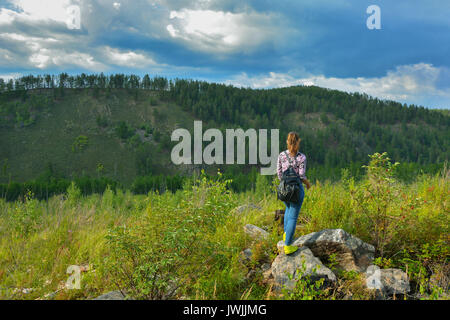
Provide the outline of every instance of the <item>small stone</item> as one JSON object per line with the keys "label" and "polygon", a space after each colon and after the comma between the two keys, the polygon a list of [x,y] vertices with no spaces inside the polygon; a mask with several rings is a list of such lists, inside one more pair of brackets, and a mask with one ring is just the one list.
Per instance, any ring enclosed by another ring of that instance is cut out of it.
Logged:
{"label": "small stone", "polygon": [[366,278],[366,285],[368,289],[379,290],[383,294],[388,296],[396,294],[407,294],[410,290],[410,286],[407,275],[405,272],[399,269],[395,269],[391,268],[387,269],[380,269],[378,266],[372,265],[367,268],[367,270],[365,274]]}
{"label": "small stone", "polygon": [[252,249],[247,248],[241,252],[240,261],[240,262],[245,264],[250,262],[253,254],[251,250]]}
{"label": "small stone", "polygon": [[262,272],[264,272],[270,269],[271,267],[272,266],[268,263],[263,263],[260,268]]}
{"label": "small stone", "polygon": [[244,226],[244,231],[254,239],[266,239],[269,237],[269,233],[261,228],[258,227],[250,224],[248,224]]}
{"label": "small stone", "polygon": [[102,295],[98,297],[93,299],[94,300],[125,300],[125,296],[121,293],[122,292],[118,290],[116,291],[112,291]]}

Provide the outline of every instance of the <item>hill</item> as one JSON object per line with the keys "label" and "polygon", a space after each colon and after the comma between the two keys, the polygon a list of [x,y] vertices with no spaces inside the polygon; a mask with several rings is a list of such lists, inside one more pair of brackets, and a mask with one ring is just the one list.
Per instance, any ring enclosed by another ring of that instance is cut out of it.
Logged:
{"label": "hill", "polygon": [[[362,163],[366,163],[368,154],[387,151],[392,160],[413,165],[414,171],[421,167],[435,172],[448,157],[450,136],[450,118],[448,113],[390,101],[384,101],[357,93],[352,94],[316,87],[301,86],[266,90],[254,90],[198,81],[118,75],[84,75],[72,76],[62,74],[58,76],[29,76],[5,83],[0,80],[0,159],[2,166],[0,182],[16,181],[23,182],[48,174],[70,178],[81,175],[110,178],[129,186],[136,177],[151,174],[186,174],[202,166],[174,166],[170,160],[170,152],[174,144],[170,139],[171,132],[178,127],[192,130],[194,120],[203,120],[203,128],[217,128],[221,130],[228,128],[280,128],[280,148],[284,147],[285,134],[295,129],[302,138],[301,151],[308,156],[308,172],[314,178],[331,177],[339,173],[339,168],[350,167],[353,173],[357,173]],[[224,166],[223,170],[237,173],[247,172],[251,166],[234,166]],[[212,171],[218,168],[204,167]]]}

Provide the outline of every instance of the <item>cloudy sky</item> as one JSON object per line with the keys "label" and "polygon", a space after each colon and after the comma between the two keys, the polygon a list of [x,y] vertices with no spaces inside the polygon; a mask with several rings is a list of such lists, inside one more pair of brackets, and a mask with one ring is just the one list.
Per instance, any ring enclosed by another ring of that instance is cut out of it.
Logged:
{"label": "cloudy sky", "polygon": [[[352,92],[364,92],[372,96],[435,108],[450,108],[450,0],[256,0],[200,1],[174,0],[0,0],[0,77],[9,78],[32,73],[113,73],[117,72],[166,76],[170,78],[191,78],[256,88],[267,88],[297,85],[314,85]],[[366,22],[370,15],[366,9],[375,3],[381,9],[381,29],[368,29]]]}

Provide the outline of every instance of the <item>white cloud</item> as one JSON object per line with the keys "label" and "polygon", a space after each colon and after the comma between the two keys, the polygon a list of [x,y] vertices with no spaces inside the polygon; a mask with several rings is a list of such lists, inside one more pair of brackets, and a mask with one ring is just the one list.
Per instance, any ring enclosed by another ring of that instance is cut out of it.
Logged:
{"label": "white cloud", "polygon": [[8,50],[0,48],[0,66],[5,65],[11,65],[12,62],[14,62],[14,58],[11,52]]}
{"label": "white cloud", "polygon": [[240,87],[248,87],[256,89],[267,88],[278,88],[299,85],[312,85],[312,83],[305,79],[297,79],[287,74],[280,73],[270,72],[268,76],[261,76],[249,77],[245,72],[231,80],[226,81],[227,84],[231,84]]}
{"label": "white cloud", "polygon": [[4,25],[13,23],[15,14],[16,14],[14,11],[3,8],[0,8],[0,25]]}
{"label": "white cloud", "polygon": [[444,69],[435,67],[432,64],[421,63],[417,64],[399,66],[394,70],[388,71],[386,75],[382,77],[364,78],[365,77],[349,78],[340,78],[310,75],[297,78],[287,74],[271,72],[268,76],[264,76],[250,77],[244,73],[225,83],[242,87],[261,88],[269,88],[284,87],[300,85],[310,86],[312,85],[349,92],[359,92],[383,99],[418,104],[423,104],[427,106],[436,101],[443,101],[448,104],[446,107],[450,106],[450,91],[439,88],[438,83],[440,76],[444,74]]}
{"label": "white cloud", "polygon": [[5,32],[7,33],[0,33],[0,38],[18,41],[25,42],[28,44],[34,45],[37,42],[55,43],[59,41],[58,40],[54,38],[48,37],[47,38],[41,37],[34,37],[16,33],[11,33]]}
{"label": "white cloud", "polygon": [[106,47],[102,49],[109,63],[119,66],[132,67],[143,67],[151,65],[156,65],[156,62],[154,60],[143,54],[137,53],[130,50],[122,52],[116,48]]}
{"label": "white cloud", "polygon": [[[83,2],[85,15],[85,22],[87,27],[93,27],[94,31],[86,28],[90,33],[71,33],[57,23],[65,21],[64,10],[66,6],[73,4],[75,1],[64,1],[59,4],[53,13],[47,13],[35,4],[39,1],[28,1],[10,0],[17,6],[15,11],[4,9],[0,12],[0,19],[5,23],[11,23],[0,30],[0,67],[7,67],[13,65],[17,68],[48,70],[54,69],[61,70],[69,69],[74,67],[95,72],[108,70],[116,66],[122,67],[141,68],[152,67],[152,70],[159,70],[167,65],[162,64],[158,65],[147,53],[130,49],[122,50],[116,49],[106,45],[100,46],[92,45],[93,34],[101,32],[103,35],[108,25],[101,27],[104,29],[95,29],[95,26],[105,22],[103,15],[115,20],[114,15],[118,14],[117,9],[122,9],[122,3],[110,1],[108,7],[104,2],[100,6],[96,3]],[[21,26],[32,27],[30,32],[24,32]],[[95,5],[95,13],[89,13],[89,8],[93,9]],[[45,1],[48,5],[53,5],[53,1]],[[111,10],[106,13],[100,9]]]}
{"label": "white cloud", "polygon": [[55,53],[52,54],[52,62],[57,66],[75,66],[84,68],[95,71],[102,71],[107,67],[103,63],[96,61],[94,57],[87,53],[80,52],[74,51],[76,52],[62,52],[61,54]]}
{"label": "white cloud", "polygon": [[45,49],[41,49],[38,53],[35,53],[30,56],[29,61],[36,67],[40,69],[44,69],[50,65],[51,61],[50,53],[49,50]]}
{"label": "white cloud", "polygon": [[18,8],[22,12],[17,12],[5,9],[2,9],[0,13],[0,22],[11,22],[15,19],[35,20],[51,20],[59,22],[66,22],[69,17],[67,10],[73,4],[77,3],[77,1],[65,0],[38,0],[40,1],[32,0],[10,0],[8,1]]}
{"label": "white cloud", "polygon": [[7,81],[11,79],[16,79],[22,76],[22,74],[18,73],[9,73],[7,74],[0,74],[0,79],[5,79],[3,80]]}
{"label": "white cloud", "polygon": [[16,33],[7,33],[0,33],[0,41],[6,41],[11,47],[20,48],[13,52],[8,50],[0,49],[0,57],[10,61],[5,64],[13,62],[18,67],[45,69],[52,67],[62,68],[75,66],[95,71],[104,68],[103,64],[96,61],[94,57],[90,54],[71,48],[74,44],[70,41],[64,41],[51,37],[40,37],[32,36]]}
{"label": "white cloud", "polygon": [[242,51],[247,52],[264,43],[271,41],[275,36],[277,27],[274,23],[275,16],[252,12],[233,13],[229,12],[208,10],[198,10],[182,9],[181,11],[170,11],[170,18],[172,23],[168,24],[166,28],[171,37],[183,40],[194,49],[202,51],[218,53],[225,53],[237,51]]}
{"label": "white cloud", "polygon": [[94,71],[99,71],[104,69],[105,65],[95,60],[95,59],[92,55],[85,53],[76,51],[68,52],[64,50],[53,49],[53,50],[42,48],[37,52],[30,56],[29,60],[32,66],[36,67],[40,69],[45,69],[51,67],[58,67],[65,68],[74,66],[83,68]]}

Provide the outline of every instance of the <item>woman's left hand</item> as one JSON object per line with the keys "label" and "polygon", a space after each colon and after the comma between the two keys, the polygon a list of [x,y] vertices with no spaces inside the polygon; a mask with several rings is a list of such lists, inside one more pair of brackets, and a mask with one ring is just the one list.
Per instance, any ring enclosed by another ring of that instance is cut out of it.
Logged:
{"label": "woman's left hand", "polygon": [[305,178],[304,182],[306,186],[307,189],[309,190],[311,186],[310,182],[306,179]]}

